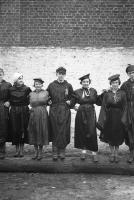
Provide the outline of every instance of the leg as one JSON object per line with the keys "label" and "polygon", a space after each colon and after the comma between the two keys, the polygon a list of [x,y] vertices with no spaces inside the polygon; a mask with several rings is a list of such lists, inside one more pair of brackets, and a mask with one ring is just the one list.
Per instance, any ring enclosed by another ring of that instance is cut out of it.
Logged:
{"label": "leg", "polygon": [[64,160],[65,158],[65,147],[64,149],[60,149],[59,152],[60,153],[59,156],[61,160]]}
{"label": "leg", "polygon": [[86,158],[86,153],[87,151],[86,150],[82,150],[80,158],[81,160],[85,160]]}
{"label": "leg", "polygon": [[24,155],[24,143],[21,143],[20,146],[20,157],[23,157]]}
{"label": "leg", "polygon": [[134,159],[134,150],[129,147],[129,152],[130,150],[129,156],[127,161],[128,163],[132,163]]}
{"label": "leg", "polygon": [[109,144],[111,155],[110,156],[110,160],[109,158],[110,162],[114,162],[114,146],[113,146]]}
{"label": "leg", "polygon": [[92,152],[93,158],[93,162],[98,162],[98,152]]}
{"label": "leg", "polygon": [[5,143],[1,143],[3,144],[0,144],[0,159],[4,159],[5,157]]}
{"label": "leg", "polygon": [[37,160],[41,160],[43,158],[42,155],[43,146],[41,145],[39,145],[38,157]]}
{"label": "leg", "polygon": [[36,145],[34,145],[35,154],[34,155],[32,158],[33,160],[37,159],[38,155],[38,146]]}
{"label": "leg", "polygon": [[16,144],[16,152],[14,156],[15,157],[19,157],[20,153],[20,144]]}
{"label": "leg", "polygon": [[53,157],[53,161],[54,159],[56,161],[58,158],[58,148],[52,144]]}
{"label": "leg", "polygon": [[118,163],[119,161],[118,153],[119,151],[119,146],[115,146],[115,162]]}

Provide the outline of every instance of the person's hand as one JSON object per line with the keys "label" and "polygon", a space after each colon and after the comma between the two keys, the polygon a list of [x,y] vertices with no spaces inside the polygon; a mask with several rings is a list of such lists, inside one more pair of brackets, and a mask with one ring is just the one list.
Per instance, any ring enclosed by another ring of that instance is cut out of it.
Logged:
{"label": "person's hand", "polygon": [[76,112],[79,108],[80,104],[76,104],[74,107],[74,109]]}
{"label": "person's hand", "polygon": [[72,103],[70,102],[72,101],[68,100],[65,102],[69,105]]}
{"label": "person's hand", "polygon": [[9,103],[8,101],[4,103],[4,106],[8,108],[10,107],[10,101]]}

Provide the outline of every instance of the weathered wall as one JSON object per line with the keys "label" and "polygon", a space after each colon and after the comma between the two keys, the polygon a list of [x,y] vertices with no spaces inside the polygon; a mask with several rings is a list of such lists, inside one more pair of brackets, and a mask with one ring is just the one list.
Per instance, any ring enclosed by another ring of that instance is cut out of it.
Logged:
{"label": "weathered wall", "polygon": [[23,73],[25,80],[28,85],[32,86],[33,82],[32,78],[40,76],[45,80],[45,87],[49,83],[55,79],[55,71],[57,67],[61,65],[67,68],[67,79],[73,84],[74,88],[80,87],[78,79],[82,74],[91,73],[92,84],[98,91],[109,86],[107,78],[111,75],[116,73],[120,73],[123,82],[127,77],[125,71],[125,69],[128,63],[134,63],[134,48],[104,48],[100,49],[90,48],[83,49],[77,48],[35,48],[13,47],[11,48],[0,48],[0,65],[5,69],[6,77],[8,80],[12,82],[12,76],[15,71],[19,71]]}
{"label": "weathered wall", "polygon": [[88,46],[97,47],[103,47],[134,46],[134,0],[0,0],[0,46],[53,46],[68,47],[73,46],[84,47]]}

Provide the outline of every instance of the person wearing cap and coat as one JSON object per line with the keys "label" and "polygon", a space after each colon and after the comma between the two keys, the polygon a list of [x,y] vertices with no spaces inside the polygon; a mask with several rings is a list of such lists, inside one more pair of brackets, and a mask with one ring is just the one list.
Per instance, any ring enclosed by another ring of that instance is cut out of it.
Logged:
{"label": "person wearing cap and coat", "polygon": [[9,105],[10,107],[9,98],[9,90],[12,85],[8,82],[7,83],[4,79],[4,70],[0,68],[0,159],[4,159],[5,157],[5,142],[6,144],[9,128],[8,129],[9,125]]}
{"label": "person wearing cap and coat", "polygon": [[111,153],[109,158],[110,162],[119,162],[118,152],[120,144],[121,145],[122,145],[125,139],[126,130],[127,126],[127,106],[126,95],[124,91],[120,89],[119,90],[120,80],[119,76],[120,77],[119,73],[109,77],[108,79],[110,82],[111,89],[104,93],[103,100],[99,116],[97,124],[97,127],[101,130],[100,139],[100,140],[109,144],[110,149]]}
{"label": "person wearing cap and coat", "polygon": [[33,158],[32,159],[36,160],[34,159],[41,160],[42,158],[42,150],[44,145],[48,145],[49,143],[48,123],[48,113],[46,108],[49,97],[48,98],[48,93],[46,90],[42,89],[44,81],[40,78],[35,78],[34,80],[34,84],[35,90],[29,94],[30,100],[30,107],[31,105],[29,124],[28,128],[29,136],[29,143],[30,145],[34,145],[35,150],[35,154]]}
{"label": "person wearing cap and coat", "polygon": [[28,86],[24,85],[23,79],[23,75],[19,73],[15,73],[13,78],[14,82],[14,84],[9,90],[9,99],[11,107],[10,112],[10,117],[11,135],[11,140],[12,144],[16,146],[16,154],[13,156],[17,157],[21,157],[25,156],[23,154],[24,143],[28,143],[28,130],[27,132],[29,117],[29,107],[28,109],[29,101],[29,94],[31,91],[31,90]]}
{"label": "person wearing cap and coat", "polygon": [[97,133],[96,130],[96,114],[94,104],[97,104],[98,97],[97,92],[94,88],[90,88],[89,86],[91,82],[90,78],[90,74],[86,74],[88,75],[85,75],[80,78],[79,79],[82,86],[82,88],[75,90],[72,99],[71,104],[74,105],[74,109],[77,111],[75,121],[75,126],[74,143],[74,147],[80,149],[82,149],[82,153],[80,158],[83,160],[85,160],[86,156],[86,150],[88,150],[92,151],[93,155],[93,161],[96,162],[98,161],[97,151],[98,151]]}
{"label": "person wearing cap and coat", "polygon": [[53,160],[57,160],[59,156],[61,160],[65,158],[65,151],[66,147],[70,142],[70,125],[71,121],[70,102],[71,96],[73,92],[73,90],[72,85],[65,80],[66,70],[65,68],[61,67],[59,67],[56,71],[57,80],[56,80],[49,84],[47,91],[49,92],[50,100],[50,109],[49,113],[50,125],[50,131],[52,144],[53,150]]}
{"label": "person wearing cap and coat", "polygon": [[130,163],[132,163],[133,160],[134,162],[134,65],[128,64],[127,69],[126,67],[126,72],[129,78],[127,81],[122,84],[121,89],[125,91],[127,99],[127,113],[128,123],[127,134],[125,140],[126,145],[130,146],[129,147],[130,152],[129,157],[127,161]]}

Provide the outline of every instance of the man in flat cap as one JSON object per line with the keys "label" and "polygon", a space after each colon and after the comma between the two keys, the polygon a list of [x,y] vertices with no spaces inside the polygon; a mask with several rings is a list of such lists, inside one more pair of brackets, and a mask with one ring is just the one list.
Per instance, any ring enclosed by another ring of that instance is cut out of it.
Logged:
{"label": "man in flat cap", "polygon": [[59,156],[61,160],[65,158],[65,150],[66,146],[70,143],[70,125],[71,121],[70,102],[71,96],[73,92],[73,90],[72,85],[65,80],[66,73],[66,69],[63,67],[59,67],[56,71],[57,80],[56,80],[49,84],[48,88],[47,89],[49,93],[50,99],[51,97],[51,102],[49,115],[50,123],[50,131],[52,144],[53,150],[53,160],[57,160]]}
{"label": "man in flat cap", "polygon": [[127,69],[126,67],[126,72],[129,78],[127,81],[122,84],[121,89],[125,91],[126,93],[128,109],[128,127],[127,134],[128,132],[125,143],[129,146],[130,154],[128,160],[129,163],[133,163],[131,162],[134,161],[134,65],[128,64]]}

